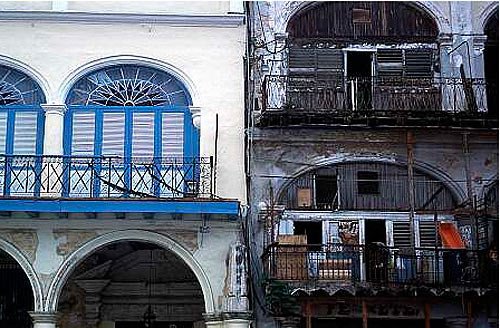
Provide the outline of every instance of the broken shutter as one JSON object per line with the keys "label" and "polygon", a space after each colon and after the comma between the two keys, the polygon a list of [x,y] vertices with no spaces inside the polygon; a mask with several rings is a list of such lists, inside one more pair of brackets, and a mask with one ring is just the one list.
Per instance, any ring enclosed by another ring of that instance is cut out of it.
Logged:
{"label": "broken shutter", "polygon": [[411,247],[410,238],[410,227],[409,222],[401,221],[394,221],[393,224],[393,233],[394,247],[399,248],[407,248]]}
{"label": "broken shutter", "polygon": [[432,49],[377,49],[377,73],[379,77],[397,77],[418,78],[430,78],[433,74],[433,53]]}
{"label": "broken shutter", "polygon": [[321,48],[309,48],[307,49],[291,47],[289,54],[289,70],[291,75],[316,75],[319,77],[331,78],[336,77],[342,77],[344,74],[344,56],[343,51],[339,49]]}
{"label": "broken shutter", "polygon": [[378,49],[377,52],[377,72],[379,77],[403,77],[403,54],[402,50],[398,49]]}
{"label": "broken shutter", "polygon": [[432,68],[433,64],[433,54],[431,49],[417,49],[413,50],[405,50],[405,76],[412,78],[431,78],[433,74]]}
{"label": "broken shutter", "polygon": [[[439,234],[436,236],[436,230],[435,223],[432,221],[420,221],[419,224],[420,243],[420,247],[432,247],[439,246],[440,241]],[[436,243],[436,239],[437,237],[437,246]]]}

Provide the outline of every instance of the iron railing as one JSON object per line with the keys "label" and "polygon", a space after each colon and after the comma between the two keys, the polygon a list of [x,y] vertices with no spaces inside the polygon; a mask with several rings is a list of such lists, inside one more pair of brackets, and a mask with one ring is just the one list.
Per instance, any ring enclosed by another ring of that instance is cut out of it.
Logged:
{"label": "iron railing", "polygon": [[438,111],[456,113],[488,113],[487,92],[498,92],[497,88],[486,84],[485,79],[436,78],[340,77],[334,77],[310,75],[296,75],[284,76],[272,75],[265,78],[263,89],[263,111],[286,110],[296,113],[301,112],[333,112],[339,114],[349,114],[355,112],[405,113],[424,112],[434,112]]}
{"label": "iron railing", "polygon": [[492,255],[487,251],[482,251],[434,248],[417,248],[412,251],[392,247],[378,246],[327,244],[329,245],[293,245],[273,244],[267,248],[263,256],[264,266],[268,277],[279,280],[308,282],[315,281],[325,281],[342,284],[353,284],[365,282],[387,286],[407,285],[414,286],[465,286],[478,287],[497,286],[498,276],[498,260],[497,255]]}
{"label": "iron railing", "polygon": [[0,155],[0,197],[57,198],[130,198],[211,198],[213,194],[213,161],[212,157],[186,158],[132,158],[110,157],[56,156],[34,156]]}

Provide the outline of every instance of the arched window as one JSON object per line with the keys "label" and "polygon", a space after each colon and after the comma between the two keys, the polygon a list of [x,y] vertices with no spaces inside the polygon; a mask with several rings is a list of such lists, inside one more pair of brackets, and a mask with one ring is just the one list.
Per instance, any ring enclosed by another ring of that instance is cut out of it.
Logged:
{"label": "arched window", "polygon": [[115,65],[90,72],[79,79],[69,91],[66,101],[68,108],[65,119],[64,138],[64,154],[71,159],[71,167],[66,178],[70,183],[66,195],[72,197],[126,197],[133,196],[178,197],[193,193],[199,179],[199,133],[192,123],[192,115],[190,111],[191,97],[181,82],[171,74],[151,67],[136,65]]}
{"label": "arched window", "polygon": [[191,115],[188,107],[191,103],[190,96],[182,84],[173,76],[165,72],[149,67],[133,65],[116,65],[89,73],[77,81],[70,91],[67,98],[68,112],[66,120],[65,142],[64,146],[66,155],[140,157],[186,157],[197,156],[198,152],[197,132],[192,124]]}
{"label": "arched window", "polygon": [[26,74],[16,69],[6,66],[0,65],[0,154],[14,155],[38,155],[42,154],[43,146],[43,136],[44,118],[43,111],[39,104],[45,103],[45,97],[39,85],[31,78]]}

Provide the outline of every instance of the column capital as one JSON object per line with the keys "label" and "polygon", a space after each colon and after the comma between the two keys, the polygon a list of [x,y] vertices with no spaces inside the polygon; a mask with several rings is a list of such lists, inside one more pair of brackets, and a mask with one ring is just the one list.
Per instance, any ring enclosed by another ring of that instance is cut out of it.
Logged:
{"label": "column capital", "polygon": [[190,111],[192,115],[192,118],[193,124],[196,128],[200,129],[201,125],[201,107],[195,106],[189,106]]}
{"label": "column capital", "polygon": [[63,116],[67,109],[67,106],[64,104],[41,104],[40,106],[43,108],[46,114],[55,114]]}
{"label": "column capital", "polygon": [[40,312],[30,311],[28,312],[31,317],[34,324],[56,324],[57,318],[57,313],[55,312]]}

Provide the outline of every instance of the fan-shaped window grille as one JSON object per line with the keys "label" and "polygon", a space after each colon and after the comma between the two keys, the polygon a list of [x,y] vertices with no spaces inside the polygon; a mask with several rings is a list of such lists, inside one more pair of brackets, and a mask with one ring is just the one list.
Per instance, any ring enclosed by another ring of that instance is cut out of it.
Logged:
{"label": "fan-shaped window grille", "polygon": [[43,111],[39,104],[45,103],[45,97],[38,83],[26,74],[17,69],[0,65],[0,154],[33,155],[38,155],[42,153],[44,118]]}
{"label": "fan-shaped window grille", "polygon": [[147,67],[132,65],[119,65],[106,68],[90,73],[79,80],[70,91],[67,101],[68,105],[124,106],[167,106],[171,105],[184,106],[189,105],[189,97],[183,85],[173,76],[165,72],[155,69]]}
{"label": "fan-shaped window grille", "polygon": [[43,103],[45,102],[45,97],[39,85],[27,75],[19,70],[4,66],[0,66],[0,106],[15,105],[33,105]]}

